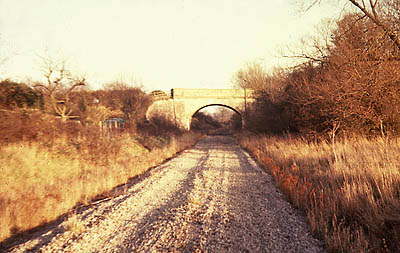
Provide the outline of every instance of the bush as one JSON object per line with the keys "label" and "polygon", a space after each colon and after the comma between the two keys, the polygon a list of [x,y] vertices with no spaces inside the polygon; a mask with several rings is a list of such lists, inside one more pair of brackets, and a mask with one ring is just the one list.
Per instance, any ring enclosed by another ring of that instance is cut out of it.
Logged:
{"label": "bush", "polygon": [[[60,118],[43,113],[41,111],[29,109],[19,109],[17,110],[0,110],[0,118],[2,119],[0,122],[0,143],[10,143],[22,141],[26,141],[31,142],[38,141],[46,143],[58,138],[74,139],[79,135],[83,136],[91,128],[84,127],[77,121],[72,121],[62,122]],[[93,133],[89,133],[88,135],[93,135]],[[97,136],[99,135],[97,134],[93,137]]]}
{"label": "bush", "polygon": [[25,107],[34,108],[42,108],[44,103],[42,94],[34,90],[26,84],[22,83],[14,82],[9,80],[5,80],[0,82],[0,107],[11,109],[16,107],[21,108]]}
{"label": "bush", "polygon": [[145,135],[160,136],[181,135],[183,132],[181,129],[168,119],[160,115],[156,115],[158,116],[153,117],[151,121],[151,123],[146,121],[142,121],[144,122],[138,124],[138,130],[141,134]]}
{"label": "bush", "polygon": [[93,96],[98,99],[100,104],[110,108],[113,110],[119,110],[123,112],[126,119],[134,121],[141,121],[144,117],[148,107],[151,102],[151,97],[148,95],[141,89],[137,87],[131,87],[125,84],[116,82],[117,83],[112,83],[105,86],[105,89],[93,92]]}

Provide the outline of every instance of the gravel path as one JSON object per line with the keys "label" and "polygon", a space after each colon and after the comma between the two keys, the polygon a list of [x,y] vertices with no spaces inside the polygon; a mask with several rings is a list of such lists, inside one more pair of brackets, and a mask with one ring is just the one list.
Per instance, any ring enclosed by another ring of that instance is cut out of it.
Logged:
{"label": "gravel path", "polygon": [[30,240],[15,246],[8,251],[15,252],[35,251],[44,252],[325,252],[323,244],[311,236],[304,217],[287,202],[276,188],[270,176],[262,171],[250,156],[239,147],[233,138],[229,137],[214,136],[205,138],[193,148],[184,152],[179,156],[150,171],[150,175],[141,181],[126,189],[125,193],[115,198],[93,204],[62,222],[38,233]]}

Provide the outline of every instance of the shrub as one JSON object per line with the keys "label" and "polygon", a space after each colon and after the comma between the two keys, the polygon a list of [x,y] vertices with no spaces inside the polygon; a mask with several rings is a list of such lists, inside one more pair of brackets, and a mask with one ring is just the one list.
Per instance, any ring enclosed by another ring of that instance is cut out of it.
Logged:
{"label": "shrub", "polygon": [[[124,118],[132,127],[134,129],[138,123],[144,121],[146,112],[151,103],[151,97],[147,94],[141,89],[137,87],[131,87],[123,83],[115,82],[105,86],[105,89],[101,90],[95,91],[91,94],[99,101],[99,104],[108,108],[112,111],[117,112],[122,112]],[[113,115],[113,117],[119,117],[122,115]]]}
{"label": "shrub", "polygon": [[25,107],[34,108],[42,108],[44,103],[42,94],[34,90],[30,87],[24,83],[20,83],[8,80],[0,81],[0,107],[11,109],[16,107],[21,108]]}

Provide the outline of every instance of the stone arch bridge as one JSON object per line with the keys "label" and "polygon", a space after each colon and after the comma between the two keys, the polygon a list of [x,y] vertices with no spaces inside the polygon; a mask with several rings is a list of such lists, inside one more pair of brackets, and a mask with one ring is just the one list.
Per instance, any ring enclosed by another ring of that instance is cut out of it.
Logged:
{"label": "stone arch bridge", "polygon": [[188,130],[190,130],[192,116],[197,112],[205,107],[217,105],[226,107],[231,109],[240,115],[242,119],[242,128],[245,124],[244,117],[250,104],[254,101],[254,95],[252,90],[244,89],[196,89],[174,88],[169,95],[161,91],[153,91],[154,103],[147,109],[146,118],[151,121],[155,116],[162,116],[173,121],[178,127]]}

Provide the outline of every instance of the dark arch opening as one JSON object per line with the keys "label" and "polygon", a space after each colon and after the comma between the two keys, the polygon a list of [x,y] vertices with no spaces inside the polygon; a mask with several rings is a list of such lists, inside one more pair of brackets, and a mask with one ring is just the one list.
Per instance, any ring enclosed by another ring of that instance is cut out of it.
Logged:
{"label": "dark arch opening", "polygon": [[[199,130],[205,132],[209,134],[230,134],[241,129],[243,122],[243,118],[240,112],[234,108],[230,106],[223,104],[208,104],[197,109],[192,115],[190,119],[190,129]],[[212,114],[202,113],[202,110],[209,107],[220,107],[230,109],[223,111],[216,111]]]}

